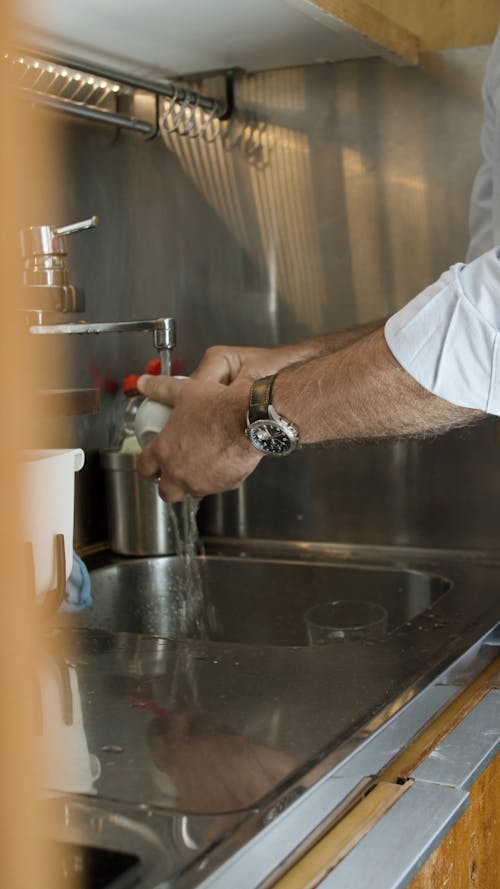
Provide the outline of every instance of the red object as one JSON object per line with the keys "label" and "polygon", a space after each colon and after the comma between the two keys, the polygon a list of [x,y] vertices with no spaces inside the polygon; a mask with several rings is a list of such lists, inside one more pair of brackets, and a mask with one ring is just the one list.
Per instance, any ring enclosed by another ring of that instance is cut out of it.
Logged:
{"label": "red object", "polygon": [[138,374],[130,374],[124,378],[122,384],[122,388],[125,393],[137,390],[137,383],[139,376]]}
{"label": "red object", "polygon": [[155,358],[150,360],[148,364],[146,369],[146,373],[150,375],[161,375],[161,362],[159,358]]}
{"label": "red object", "polygon": [[[161,362],[159,358],[154,358],[149,361],[145,372],[150,375],[161,375]],[[174,359],[172,366],[171,373],[173,376],[178,375],[183,375],[185,368],[185,362],[182,356]]]}
{"label": "red object", "polygon": [[101,391],[110,394],[116,394],[120,387],[118,382],[114,376],[103,374],[97,364],[92,360],[87,363],[87,368],[95,387]]}
{"label": "red object", "polygon": [[179,357],[174,359],[172,366],[172,372],[171,370],[173,376],[180,375],[185,375],[185,361],[183,357]]}
{"label": "red object", "polygon": [[97,381],[97,387],[102,391],[114,395],[119,390],[119,385],[116,379],[110,376],[101,376]]}
{"label": "red object", "polygon": [[168,710],[162,707],[160,707],[152,700],[140,697],[130,697],[129,701],[133,707],[142,709],[147,712],[151,713],[158,718],[168,714]]}

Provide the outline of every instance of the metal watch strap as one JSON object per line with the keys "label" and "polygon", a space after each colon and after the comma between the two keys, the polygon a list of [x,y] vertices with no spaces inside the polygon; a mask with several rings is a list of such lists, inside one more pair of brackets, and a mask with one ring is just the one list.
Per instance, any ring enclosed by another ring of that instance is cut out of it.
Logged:
{"label": "metal watch strap", "polygon": [[264,420],[269,418],[268,409],[271,401],[272,389],[275,377],[275,374],[256,380],[252,385],[250,392],[248,415],[248,422],[251,423],[260,420]]}

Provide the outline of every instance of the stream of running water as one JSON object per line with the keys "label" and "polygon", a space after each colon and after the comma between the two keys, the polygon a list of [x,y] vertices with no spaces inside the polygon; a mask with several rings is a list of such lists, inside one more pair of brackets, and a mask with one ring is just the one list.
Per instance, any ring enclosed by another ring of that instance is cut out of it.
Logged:
{"label": "stream of running water", "polygon": [[212,623],[211,606],[208,596],[207,585],[204,581],[203,561],[204,549],[199,537],[197,522],[197,517],[200,501],[194,498],[188,498],[177,512],[172,506],[169,511],[173,530],[177,557],[180,563],[179,580],[181,590],[182,610],[179,616],[181,629],[187,636],[194,635],[201,638],[207,638]]}

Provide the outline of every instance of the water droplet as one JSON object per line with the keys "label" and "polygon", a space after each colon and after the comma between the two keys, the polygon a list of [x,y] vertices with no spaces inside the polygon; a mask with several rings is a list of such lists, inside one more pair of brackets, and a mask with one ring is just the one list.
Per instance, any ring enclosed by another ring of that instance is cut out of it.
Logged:
{"label": "water droplet", "polygon": [[122,746],[118,745],[114,745],[110,744],[111,745],[102,745],[101,748],[102,751],[108,753],[122,753],[124,752],[124,748]]}

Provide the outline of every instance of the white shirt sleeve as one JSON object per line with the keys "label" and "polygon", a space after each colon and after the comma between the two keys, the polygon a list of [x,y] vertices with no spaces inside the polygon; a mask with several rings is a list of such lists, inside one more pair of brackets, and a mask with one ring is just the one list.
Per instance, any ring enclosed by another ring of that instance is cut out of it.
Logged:
{"label": "white shirt sleeve", "polygon": [[493,225],[494,205],[492,166],[494,159],[495,104],[491,95],[499,84],[500,68],[500,30],[489,61],[483,94],[485,110],[481,139],[484,161],[476,177],[471,199],[470,217],[471,237],[467,258],[470,262],[453,266],[385,323],[385,337],[389,348],[402,367],[425,388],[449,402],[500,416],[500,247],[494,247]]}
{"label": "white shirt sleeve", "polygon": [[495,161],[495,137],[496,105],[494,97],[499,95],[500,83],[500,29],[499,29],[489,58],[482,92],[484,113],[480,139],[483,161],[475,177],[470,200],[469,219],[470,240],[466,258],[468,262],[495,246],[494,228],[494,219],[495,213],[494,200],[493,169]]}
{"label": "white shirt sleeve", "polygon": [[500,360],[499,349],[500,327],[500,248],[495,248],[470,263],[454,265],[435,282],[388,320],[385,327],[385,336],[389,348],[403,368],[425,388],[448,401],[460,406],[477,409],[500,416]]}

